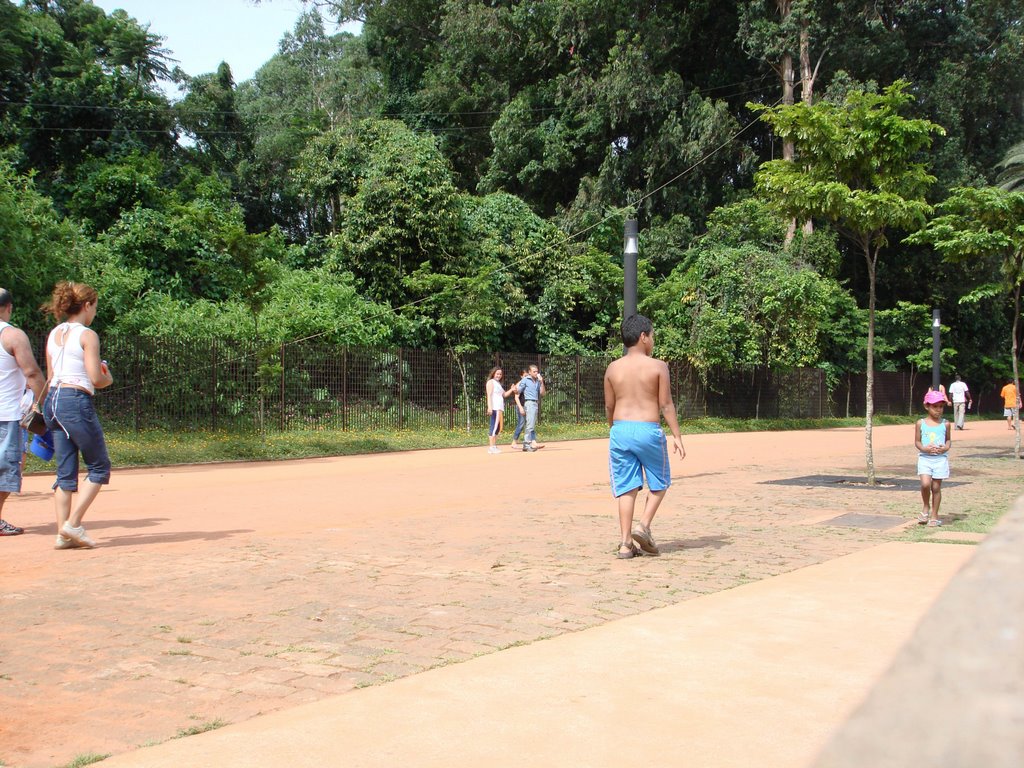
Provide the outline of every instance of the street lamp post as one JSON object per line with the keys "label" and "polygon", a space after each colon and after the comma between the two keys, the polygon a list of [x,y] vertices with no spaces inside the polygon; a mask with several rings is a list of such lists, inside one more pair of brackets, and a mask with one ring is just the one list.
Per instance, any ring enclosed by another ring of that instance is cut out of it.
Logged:
{"label": "street lamp post", "polygon": [[625,221],[624,230],[623,270],[624,274],[624,298],[623,319],[635,314],[637,310],[637,272],[638,250],[638,227],[636,219],[630,218]]}

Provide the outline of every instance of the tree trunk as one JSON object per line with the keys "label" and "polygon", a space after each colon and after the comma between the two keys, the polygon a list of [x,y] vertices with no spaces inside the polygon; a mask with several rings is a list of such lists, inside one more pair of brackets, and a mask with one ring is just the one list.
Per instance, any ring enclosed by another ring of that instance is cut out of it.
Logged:
{"label": "tree trunk", "polygon": [[[809,22],[805,19],[801,23],[800,44],[801,97],[802,102],[809,106],[813,104],[813,87],[817,72],[817,65],[812,72],[810,61],[810,37]],[[814,232],[813,219],[807,219],[803,224],[803,233],[808,236]]]}
{"label": "tree trunk", "polygon": [[[780,65],[780,75],[782,82],[782,104],[789,106],[793,105],[795,101],[795,73],[791,54],[784,53]],[[791,139],[784,139],[782,151],[784,161],[791,162],[795,161],[795,142]],[[797,224],[795,217],[788,224],[784,242],[788,246],[794,238]]]}
{"label": "tree trunk", "polygon": [[869,240],[864,245],[864,251],[867,263],[869,280],[869,300],[868,329],[866,359],[866,393],[865,440],[865,452],[867,468],[867,481],[869,485],[876,485],[875,469],[873,457],[872,431],[873,421],[873,395],[874,385],[873,374],[874,370],[873,359],[875,322],[876,286],[876,270],[877,248],[873,255]]}
{"label": "tree trunk", "polygon": [[[1018,404],[1021,402],[1021,393],[1018,360],[1020,350],[1018,344],[1018,336],[1017,331],[1020,315],[1020,305],[1021,283],[1017,282],[1014,292],[1014,312],[1011,337],[1012,351],[1012,371]],[[1014,456],[1018,461],[1021,457],[1021,429],[1020,422],[1021,414],[1019,408],[1015,421],[1015,445]]]}
{"label": "tree trunk", "polygon": [[467,380],[465,364],[461,356],[456,356],[453,350],[451,353],[456,362],[460,373],[462,385],[464,400],[466,407],[466,429],[468,435],[471,431],[471,408],[468,390]]}

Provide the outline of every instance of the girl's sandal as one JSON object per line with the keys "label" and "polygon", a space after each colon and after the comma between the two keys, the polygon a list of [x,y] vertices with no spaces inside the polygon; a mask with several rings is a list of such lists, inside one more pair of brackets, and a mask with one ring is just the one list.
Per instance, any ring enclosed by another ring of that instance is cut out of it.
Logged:
{"label": "girl's sandal", "polygon": [[620,547],[615,554],[618,559],[630,559],[642,555],[642,553],[637,546],[631,543],[628,546],[628,550],[623,551],[623,547],[627,545],[620,545]]}
{"label": "girl's sandal", "polygon": [[933,519],[928,521],[927,526],[930,527],[937,527],[942,525],[942,521],[939,519]]}

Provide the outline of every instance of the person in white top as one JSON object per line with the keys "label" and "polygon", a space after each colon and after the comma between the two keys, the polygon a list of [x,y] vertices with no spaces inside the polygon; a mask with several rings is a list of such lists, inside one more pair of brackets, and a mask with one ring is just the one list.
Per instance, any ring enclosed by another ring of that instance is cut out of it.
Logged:
{"label": "person in white top", "polygon": [[972,404],[972,399],[967,385],[961,379],[960,374],[955,374],[955,380],[950,386],[948,392],[952,399],[955,427],[959,430],[964,430],[965,414],[966,410],[969,410]]}
{"label": "person in white top", "polygon": [[22,403],[27,387],[34,397],[33,403],[38,402],[45,383],[40,369],[34,357],[28,338],[24,332],[10,324],[13,307],[13,298],[8,290],[0,288],[0,536],[11,536],[23,533],[23,529],[2,519],[3,507],[10,493],[19,493],[21,488],[24,447],[20,422],[23,412]]}
{"label": "person in white top", "polygon": [[[98,295],[93,287],[79,283],[61,282],[55,286],[50,303],[43,308],[60,322],[49,334],[46,353],[50,385],[44,405],[43,414],[53,434],[57,466],[57,478],[54,485],[57,526],[56,549],[96,546],[82,525],[82,519],[102,487],[109,482],[111,465],[102,428],[96,415],[93,400],[95,390],[111,386],[113,379],[105,362],[101,360],[99,336],[89,327],[97,314]],[[78,492],[79,453],[85,462],[88,474],[76,506],[72,511],[73,495]]]}
{"label": "person in white top", "polygon": [[513,388],[506,390],[502,386],[503,370],[499,367],[492,369],[485,387],[487,403],[487,413],[489,417],[489,444],[488,453],[493,454],[502,453],[496,444],[497,438],[503,428],[504,399],[512,393]]}

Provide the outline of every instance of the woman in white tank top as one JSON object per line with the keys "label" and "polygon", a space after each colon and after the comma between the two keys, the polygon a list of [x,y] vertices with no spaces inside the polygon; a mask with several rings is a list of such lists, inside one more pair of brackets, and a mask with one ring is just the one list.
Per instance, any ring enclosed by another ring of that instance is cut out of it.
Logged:
{"label": "woman in white tank top", "polygon": [[[58,476],[54,484],[57,525],[56,549],[96,546],[82,525],[82,519],[102,487],[109,482],[111,465],[102,428],[97,418],[93,402],[95,390],[111,386],[113,379],[105,363],[100,360],[99,336],[88,327],[96,316],[98,297],[96,290],[85,284],[62,282],[55,287],[50,302],[44,309],[61,322],[50,333],[47,342],[47,366],[50,385],[42,412],[53,434]],[[88,474],[76,506],[72,511],[73,495],[79,491],[79,453],[86,466]]]}
{"label": "woman in white tank top", "polygon": [[498,435],[501,431],[503,424],[504,400],[513,390],[504,390],[502,383],[503,371],[499,366],[491,370],[485,389],[487,401],[487,412],[490,421],[488,453],[495,454],[501,452],[496,443]]}

